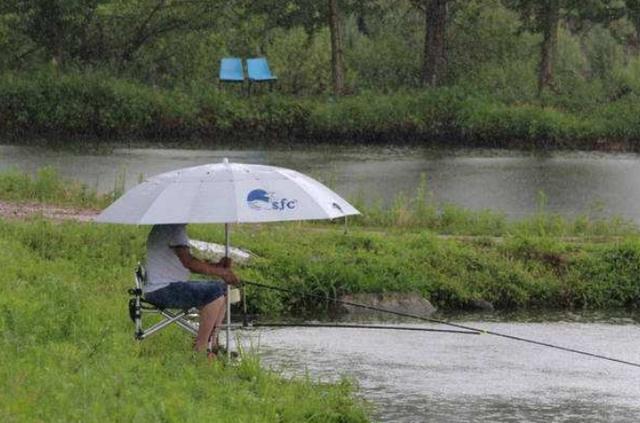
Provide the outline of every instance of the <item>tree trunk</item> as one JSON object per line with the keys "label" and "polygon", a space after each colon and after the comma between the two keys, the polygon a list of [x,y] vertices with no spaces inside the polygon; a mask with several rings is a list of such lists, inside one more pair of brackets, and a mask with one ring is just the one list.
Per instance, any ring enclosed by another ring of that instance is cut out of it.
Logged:
{"label": "tree trunk", "polygon": [[447,6],[448,0],[425,0],[425,32],[424,55],[422,74],[422,82],[426,85],[434,86],[439,85],[443,82],[446,74],[447,61],[446,40]]}
{"label": "tree trunk", "polygon": [[52,55],[51,63],[55,69],[58,69],[62,67],[62,49],[60,48],[56,48]]}
{"label": "tree trunk", "polygon": [[329,24],[331,36],[332,66],[333,92],[337,96],[344,94],[345,82],[344,53],[343,48],[342,24],[338,6],[338,0],[329,0]]}
{"label": "tree trunk", "polygon": [[51,64],[56,74],[62,69],[63,65],[63,48],[60,35],[58,36],[51,42],[52,46],[50,47],[51,53]]}
{"label": "tree trunk", "polygon": [[633,47],[635,51],[636,55],[640,54],[640,14],[639,14],[632,19],[635,30],[635,42]]}
{"label": "tree trunk", "polygon": [[560,9],[559,0],[545,0],[543,7],[542,23],[543,29],[543,39],[541,47],[541,53],[538,78],[538,95],[541,95],[544,89],[553,86],[554,74],[554,66],[557,47]]}

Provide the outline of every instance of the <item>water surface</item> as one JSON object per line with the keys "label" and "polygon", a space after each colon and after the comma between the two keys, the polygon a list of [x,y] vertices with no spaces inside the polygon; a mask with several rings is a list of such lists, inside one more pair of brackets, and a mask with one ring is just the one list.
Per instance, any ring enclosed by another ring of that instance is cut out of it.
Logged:
{"label": "water surface", "polygon": [[[247,332],[242,335],[243,342],[259,350],[265,363],[290,375],[304,375],[306,371],[316,378],[332,382],[345,375],[358,383],[360,395],[374,404],[374,418],[379,421],[396,422],[634,422],[640,421],[640,369],[569,353],[485,335],[461,335],[389,331],[342,329],[288,328]],[[640,362],[640,325],[630,320],[626,324],[565,322],[561,321],[533,323],[511,322],[463,322],[470,325],[514,335],[527,337],[633,361]]]}
{"label": "water surface", "polygon": [[640,222],[640,157],[636,154],[616,154],[565,152],[540,153],[486,149],[427,149],[415,147],[351,147],[335,146],[312,148],[307,147],[250,149],[196,149],[120,148],[84,153],[46,148],[0,145],[0,170],[12,167],[32,172],[44,166],[53,166],[64,176],[80,180],[103,192],[113,190],[118,173],[125,175],[127,188],[133,185],[143,176],[149,176],[182,167],[219,162],[226,157],[233,161],[274,165],[292,168],[311,175],[330,185],[339,193],[351,198],[358,196],[369,202],[380,201],[388,206],[401,193],[414,193],[423,174],[432,195],[431,201],[454,204],[475,210],[491,209],[515,218],[533,214],[540,205],[540,191],[546,195],[546,210],[569,216],[588,214],[594,217],[618,216]]}

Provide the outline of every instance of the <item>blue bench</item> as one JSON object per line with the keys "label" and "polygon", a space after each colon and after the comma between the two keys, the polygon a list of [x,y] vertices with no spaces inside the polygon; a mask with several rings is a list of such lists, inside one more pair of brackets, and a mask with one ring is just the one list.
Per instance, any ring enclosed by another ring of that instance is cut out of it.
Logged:
{"label": "blue bench", "polygon": [[270,69],[266,58],[263,57],[259,58],[253,58],[247,59],[247,69],[249,84],[249,95],[251,91],[251,83],[259,83],[268,82],[273,84],[277,79],[277,77],[273,75]]}

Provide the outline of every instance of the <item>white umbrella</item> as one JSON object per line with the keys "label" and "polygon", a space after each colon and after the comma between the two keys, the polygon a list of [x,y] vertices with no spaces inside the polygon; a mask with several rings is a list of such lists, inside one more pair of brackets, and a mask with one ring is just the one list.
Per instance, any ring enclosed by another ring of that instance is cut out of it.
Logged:
{"label": "white umbrella", "polygon": [[[225,223],[225,256],[229,254],[229,224],[303,220],[331,219],[359,214],[357,210],[337,194],[316,180],[293,170],[272,166],[230,163],[225,158],[223,163],[205,165],[181,169],[154,176],[137,185],[106,209],[96,219],[97,223],[148,224]],[[229,350],[230,330],[230,305],[227,294],[227,350]]]}
{"label": "white umbrella", "polygon": [[293,170],[271,166],[230,163],[226,160],[222,163],[205,165],[181,169],[154,176],[133,188],[99,215],[95,221],[107,223],[140,224],[222,223],[247,223],[300,220],[332,219],[360,213],[354,207],[320,182]]}

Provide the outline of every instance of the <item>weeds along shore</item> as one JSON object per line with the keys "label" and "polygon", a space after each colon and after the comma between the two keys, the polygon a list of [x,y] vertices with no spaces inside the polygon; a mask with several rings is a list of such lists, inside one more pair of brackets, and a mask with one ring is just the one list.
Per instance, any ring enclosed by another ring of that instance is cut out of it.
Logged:
{"label": "weeds along shore", "polygon": [[343,141],[352,143],[407,142],[428,145],[459,145],[512,148],[562,148],[620,150],[637,150],[640,137],[640,126],[636,117],[640,111],[637,95],[631,94],[617,101],[591,108],[568,109],[534,99],[527,102],[506,102],[493,96],[491,92],[457,86],[397,91],[393,93],[365,92],[338,99],[327,96],[298,97],[284,94],[268,93],[251,97],[222,90],[211,84],[171,88],[159,88],[98,73],[51,75],[45,72],[26,75],[6,73],[0,76],[0,134],[23,143],[30,138],[87,137],[116,140],[121,137],[164,138],[197,136],[204,145],[220,145],[225,140],[261,139],[273,143],[318,143]]}

